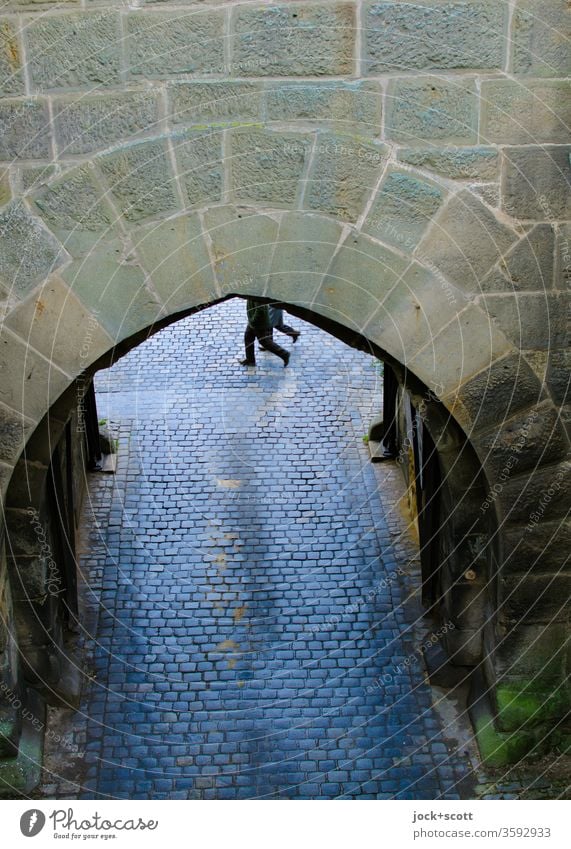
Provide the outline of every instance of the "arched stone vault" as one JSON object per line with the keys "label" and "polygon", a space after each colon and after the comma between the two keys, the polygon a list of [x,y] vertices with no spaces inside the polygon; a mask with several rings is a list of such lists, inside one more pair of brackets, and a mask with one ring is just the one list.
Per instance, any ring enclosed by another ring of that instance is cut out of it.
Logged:
{"label": "arched stone vault", "polygon": [[[95,11],[47,7],[40,16],[20,0],[10,0],[1,26],[8,59],[0,59],[0,161],[0,287],[3,320],[0,332],[0,482],[10,510],[24,510],[50,461],[43,448],[24,448],[39,426],[60,430],[81,377],[152,327],[231,295],[250,295],[283,301],[300,314],[352,338],[391,362],[419,400],[430,391],[428,424],[439,445],[440,462],[460,501],[474,476],[458,462],[458,445],[464,440],[484,473],[466,511],[466,529],[476,512],[494,545],[481,556],[494,575],[494,597],[482,651],[489,683],[495,688],[499,730],[540,727],[564,717],[570,660],[565,654],[570,576],[563,566],[564,519],[569,501],[566,287],[570,261],[565,221],[569,218],[568,65],[557,36],[567,12],[564,0],[521,0],[508,15],[507,3],[423,4],[344,2],[327,4],[189,3],[188,7],[134,10],[103,2]],[[466,532],[466,551],[458,555],[460,565],[488,546]],[[403,58],[397,36],[404,25],[420,33]],[[426,53],[427,33],[440,50]]]}

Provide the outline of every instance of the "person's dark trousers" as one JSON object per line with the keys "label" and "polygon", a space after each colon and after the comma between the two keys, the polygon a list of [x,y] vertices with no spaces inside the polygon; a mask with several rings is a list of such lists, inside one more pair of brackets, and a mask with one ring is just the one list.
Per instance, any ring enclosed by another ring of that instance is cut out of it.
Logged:
{"label": "person's dark trousers", "polygon": [[270,331],[258,331],[248,325],[245,332],[244,339],[246,357],[246,361],[255,365],[255,341],[257,338],[263,350],[267,350],[281,358],[287,366],[289,359],[289,352],[274,342]]}
{"label": "person's dark trousers", "polygon": [[275,329],[288,336],[292,338],[295,342],[300,335],[299,331],[297,331],[291,327],[282,322],[281,324],[275,325],[274,329]]}

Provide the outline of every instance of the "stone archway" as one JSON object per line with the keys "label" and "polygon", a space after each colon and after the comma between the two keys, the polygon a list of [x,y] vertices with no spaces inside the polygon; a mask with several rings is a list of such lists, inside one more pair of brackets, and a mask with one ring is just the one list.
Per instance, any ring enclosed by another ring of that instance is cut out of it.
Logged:
{"label": "stone archway", "polygon": [[[559,38],[568,10],[564,0],[507,4],[467,4],[460,12],[443,1],[434,8],[352,2],[330,4],[236,4],[235,9],[213,8],[118,10],[112,0],[95,10],[21,14],[22,3],[8,2],[2,30],[9,60],[0,62],[0,113],[7,131],[0,142],[0,227],[2,322],[0,344],[1,486],[15,510],[25,510],[45,475],[46,452],[23,451],[40,424],[56,430],[65,426],[70,397],[100,359],[124,348],[148,327],[234,294],[277,299],[367,345],[393,365],[420,400],[430,390],[427,419],[437,443],[461,432],[484,472],[488,492],[471,503],[494,528],[494,564],[497,592],[484,648],[486,677],[496,699],[497,730],[538,736],[566,715],[569,573],[563,569],[569,482],[565,299],[569,254],[565,225],[570,177],[565,110],[567,59]],[[10,592],[3,565],[0,583],[2,668],[13,678]],[[428,55],[422,37],[408,50],[404,67],[398,34],[403,26],[424,33],[444,49]],[[459,464],[442,449],[440,459],[450,481]],[[458,41],[450,43],[451,15]],[[487,46],[475,56],[473,43]]]}

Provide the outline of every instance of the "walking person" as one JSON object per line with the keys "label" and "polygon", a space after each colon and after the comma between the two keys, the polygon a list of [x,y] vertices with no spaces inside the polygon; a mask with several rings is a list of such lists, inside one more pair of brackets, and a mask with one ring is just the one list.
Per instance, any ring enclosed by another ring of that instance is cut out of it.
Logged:
{"label": "walking person", "polygon": [[289,352],[273,341],[269,309],[267,305],[258,303],[255,299],[247,298],[247,314],[248,322],[244,337],[246,358],[240,362],[243,366],[255,366],[255,341],[257,338],[261,346],[282,359],[286,368],[290,357]]}
{"label": "walking person", "polygon": [[270,305],[269,308],[270,318],[272,329],[275,329],[292,338],[294,343],[297,342],[300,335],[300,331],[298,331],[289,326],[284,323],[284,309],[276,305]]}

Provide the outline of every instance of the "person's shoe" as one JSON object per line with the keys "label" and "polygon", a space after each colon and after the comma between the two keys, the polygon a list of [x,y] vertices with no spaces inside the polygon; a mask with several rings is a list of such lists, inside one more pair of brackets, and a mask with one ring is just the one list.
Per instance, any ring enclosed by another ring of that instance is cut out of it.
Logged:
{"label": "person's shoe", "polygon": [[290,355],[287,351],[283,358],[284,364],[284,368],[287,367],[290,359]]}
{"label": "person's shoe", "polygon": [[301,334],[299,331],[295,331],[293,335],[292,334],[293,343],[295,344]]}
{"label": "person's shoe", "polygon": [[245,360],[240,361],[240,365],[245,366],[253,367],[257,366],[255,360],[243,359]]}

